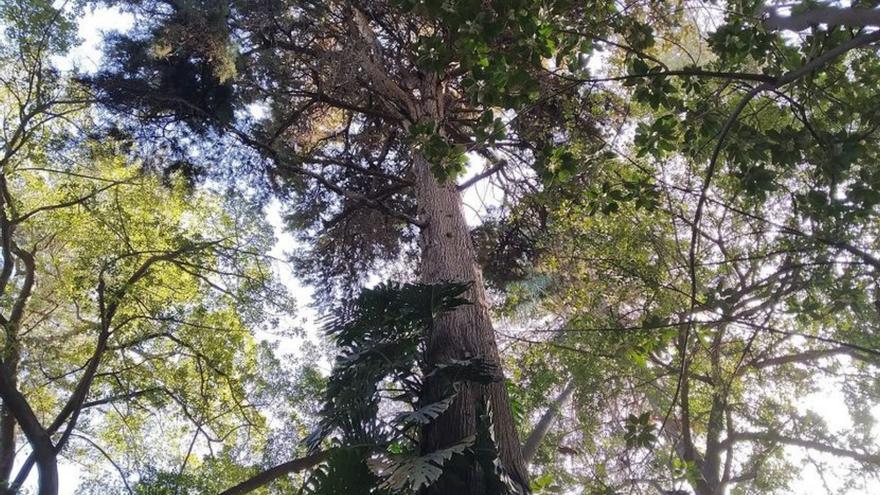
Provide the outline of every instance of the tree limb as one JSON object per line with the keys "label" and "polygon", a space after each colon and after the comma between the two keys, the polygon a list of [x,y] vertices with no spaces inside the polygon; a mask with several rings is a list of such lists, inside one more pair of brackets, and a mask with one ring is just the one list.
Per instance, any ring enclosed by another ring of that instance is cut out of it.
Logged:
{"label": "tree limb", "polygon": [[832,26],[862,27],[873,26],[880,26],[880,10],[868,8],[844,8],[823,6],[812,8],[808,11],[787,16],[780,15],[776,9],[771,7],[766,10],[765,26],[772,30],[778,30],[801,31],[820,24]]}
{"label": "tree limb", "polygon": [[880,454],[870,454],[838,447],[826,444],[820,441],[803,439],[772,432],[740,432],[732,434],[721,443],[724,445],[735,443],[753,441],[762,441],[794,446],[825,453],[841,457],[849,458],[862,463],[880,466]]}
{"label": "tree limb", "polygon": [[325,450],[280,464],[267,470],[263,471],[243,482],[220,493],[219,495],[242,495],[250,492],[262,487],[275,480],[285,475],[309,469],[317,465],[326,460],[331,451]]}
{"label": "tree limb", "polygon": [[876,363],[876,361],[867,359],[863,356],[857,353],[852,349],[844,347],[812,350],[769,358],[763,360],[751,362],[749,366],[759,369],[787,364],[798,363],[805,363],[828,357],[839,355],[847,355],[861,361],[865,361],[871,363]]}
{"label": "tree limb", "polygon": [[484,155],[488,161],[493,161],[492,165],[481,172],[466,180],[457,186],[457,191],[463,191],[480,181],[496,173],[502,169],[507,165],[507,161],[503,159],[497,159],[491,160],[488,156]]}

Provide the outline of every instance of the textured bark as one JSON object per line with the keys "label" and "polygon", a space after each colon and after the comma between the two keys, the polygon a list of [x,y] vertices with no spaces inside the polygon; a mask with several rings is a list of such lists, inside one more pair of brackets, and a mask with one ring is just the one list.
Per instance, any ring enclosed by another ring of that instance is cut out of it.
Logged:
{"label": "textured bark", "polygon": [[[473,283],[466,296],[473,304],[460,307],[439,317],[428,339],[426,361],[427,369],[452,360],[477,356],[493,363],[500,363],[481,273],[476,264],[475,252],[463,214],[461,198],[453,181],[441,184],[434,177],[425,158],[416,155],[414,166],[415,188],[420,217],[425,225],[421,233],[421,279],[423,283],[468,282]],[[527,491],[527,475],[505,385],[503,380],[487,385],[464,381],[451,407],[423,430],[423,451],[428,452],[447,447],[475,434],[479,403],[488,400],[493,412],[495,438],[501,461],[513,479],[523,486],[523,491]],[[450,468],[425,492],[432,495],[485,495],[484,473],[475,465]],[[425,402],[441,399],[447,393],[442,384],[430,380],[426,383]]]}

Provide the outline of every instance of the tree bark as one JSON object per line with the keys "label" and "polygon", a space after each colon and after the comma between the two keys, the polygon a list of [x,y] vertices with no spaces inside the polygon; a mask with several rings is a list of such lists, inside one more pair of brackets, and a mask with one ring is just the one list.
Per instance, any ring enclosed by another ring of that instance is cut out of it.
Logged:
{"label": "tree bark", "polygon": [[[0,375],[0,396],[4,403],[14,415],[33,451],[32,455],[37,465],[39,477],[38,484],[38,495],[58,495],[58,481],[57,454],[49,433],[43,428],[29,404],[24,397],[13,384],[4,370]],[[11,489],[16,490],[20,487],[17,482]]]}
{"label": "tree bark", "polygon": [[15,457],[15,450],[16,446],[15,437],[15,422],[11,412],[4,405],[0,411],[0,495],[6,495],[10,493],[8,489]]}
{"label": "tree bark", "polygon": [[[10,487],[12,472],[14,464],[16,447],[15,428],[16,423],[13,413],[4,400],[2,407],[0,407],[0,495],[7,495],[12,493]],[[6,370],[7,374],[14,382],[17,375],[17,359],[10,356],[4,364],[8,369]]]}
{"label": "tree bark", "polygon": [[[454,181],[439,183],[432,173],[430,165],[424,157],[414,151],[415,193],[419,209],[419,216],[424,225],[421,234],[421,263],[420,278],[423,283],[464,282],[473,284],[465,295],[472,303],[439,316],[428,338],[425,367],[429,369],[452,360],[479,357],[491,363],[501,365],[480,271],[477,266],[474,248],[463,213],[461,199]],[[528,492],[527,474],[505,384],[503,380],[488,384],[469,382],[462,383],[455,399],[448,409],[424,429],[422,437],[422,450],[428,452],[448,447],[476,433],[479,403],[487,401],[492,409],[495,440],[501,462],[512,479],[521,486],[521,492]],[[486,495],[486,474],[475,464],[446,470],[441,478],[425,492],[430,495]],[[427,402],[441,399],[448,392],[441,382],[427,380],[423,400]]]}
{"label": "tree bark", "polygon": [[220,493],[219,495],[244,495],[260,488],[285,475],[310,469],[324,461],[330,453],[329,449],[303,457],[294,459],[290,461],[280,464],[261,472],[246,480]]}

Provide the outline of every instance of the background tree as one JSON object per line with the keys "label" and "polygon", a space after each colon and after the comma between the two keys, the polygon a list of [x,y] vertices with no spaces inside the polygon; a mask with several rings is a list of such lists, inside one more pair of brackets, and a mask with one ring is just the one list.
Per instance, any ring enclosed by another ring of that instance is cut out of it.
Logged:
{"label": "background tree", "polygon": [[[0,322],[3,326],[0,396],[3,402],[0,431],[0,476],[4,492],[17,492],[35,465],[39,473],[39,494],[58,492],[58,456],[97,457],[113,466],[126,488],[133,471],[170,462],[183,473],[198,441],[212,451],[215,445],[229,451],[230,466],[243,462],[241,454],[264,448],[264,415],[253,404],[267,388],[255,369],[261,357],[252,332],[273,323],[274,315],[294,311],[265,256],[274,241],[270,230],[245,204],[233,205],[210,191],[196,192],[180,174],[161,176],[150,173],[130,158],[130,144],[99,132],[87,93],[52,66],[51,58],[65,53],[72,40],[70,14],[40,2],[5,2],[0,10],[4,30],[2,87],[0,100],[3,122],[3,153],[0,163],[0,235],[3,265],[0,271]],[[173,436],[187,429],[188,445],[173,453],[161,429]],[[21,433],[30,449],[19,449]]]}
{"label": "background tree", "polygon": [[[876,203],[872,192],[874,109],[864,100],[876,98],[870,75],[877,69],[876,32],[840,26],[815,26],[797,37],[771,31],[760,21],[760,3],[734,3],[722,22],[705,35],[673,43],[652,40],[635,47],[619,39],[622,74],[584,81],[592,85],[624,80],[623,92],[632,91],[631,115],[638,118],[632,147],[605,140],[618,157],[580,198],[562,202],[549,216],[550,229],[533,276],[510,291],[510,306],[525,309],[523,302],[537,303],[556,317],[556,324],[514,335],[536,366],[525,380],[534,389],[565,385],[558,373],[564,366],[576,378],[575,406],[540,454],[565,466],[573,456],[579,468],[546,471],[560,483],[590,483],[597,493],[679,491],[686,482],[695,493],[770,493],[787,491],[794,470],[790,447],[800,448],[821,473],[829,468],[824,458],[852,470],[837,489],[865,490],[865,480],[876,479],[878,458],[872,416],[864,405],[874,403],[877,366],[875,253]],[[853,422],[837,432],[803,402],[810,393],[839,386]],[[687,15],[680,17],[697,34],[707,21]],[[672,40],[672,33],[650,28],[659,40]],[[799,23],[797,10],[790,20],[775,20],[783,26]],[[542,357],[548,345],[558,356],[548,362]]]}

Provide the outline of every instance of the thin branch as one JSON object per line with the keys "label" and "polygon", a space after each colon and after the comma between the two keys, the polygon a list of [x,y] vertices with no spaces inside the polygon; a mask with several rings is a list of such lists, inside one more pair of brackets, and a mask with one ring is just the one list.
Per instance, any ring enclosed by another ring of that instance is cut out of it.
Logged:
{"label": "thin branch", "polygon": [[749,366],[759,369],[770,367],[796,363],[807,363],[824,358],[841,355],[846,355],[858,360],[877,365],[878,361],[867,359],[852,349],[845,347],[838,347],[836,348],[810,350],[802,352],[778,356],[749,363]]}
{"label": "thin branch", "polygon": [[786,16],[779,15],[778,11],[772,7],[768,8],[764,23],[767,28],[775,30],[801,31],[820,24],[832,26],[862,27],[875,26],[880,26],[880,10],[876,9],[859,7],[849,8],[819,6],[802,13]]}
{"label": "thin branch", "polygon": [[95,197],[101,193],[116,186],[124,184],[128,182],[128,180],[124,181],[115,181],[105,186],[96,189],[89,194],[56,204],[39,207],[14,219],[13,223],[21,223],[34,216],[42,212],[65,208],[79,204]]}
{"label": "thin branch", "polygon": [[104,458],[111,464],[118,473],[127,491],[130,495],[134,495],[134,492],[128,482],[127,477],[122,469],[112,458],[106,451],[95,442],[86,436],[74,433],[71,436],[85,441],[101,453]]}
{"label": "thin branch", "polygon": [[164,387],[154,387],[123,394],[115,395],[82,403],[82,409],[85,409],[99,406],[122,400],[126,400],[135,398],[155,392],[164,390]]}
{"label": "thin branch", "polygon": [[721,443],[726,446],[732,443],[746,442],[746,441],[769,442],[798,447],[825,453],[841,457],[846,457],[865,464],[872,464],[880,466],[880,454],[869,454],[826,444],[820,441],[803,439],[772,432],[741,432],[732,434]]}
{"label": "thin branch", "polygon": [[[501,170],[507,165],[507,161],[503,159],[495,159],[493,164],[480,173],[477,174],[457,186],[457,191],[462,191],[467,189],[478,182],[496,173]],[[485,156],[488,161],[489,157]]]}

